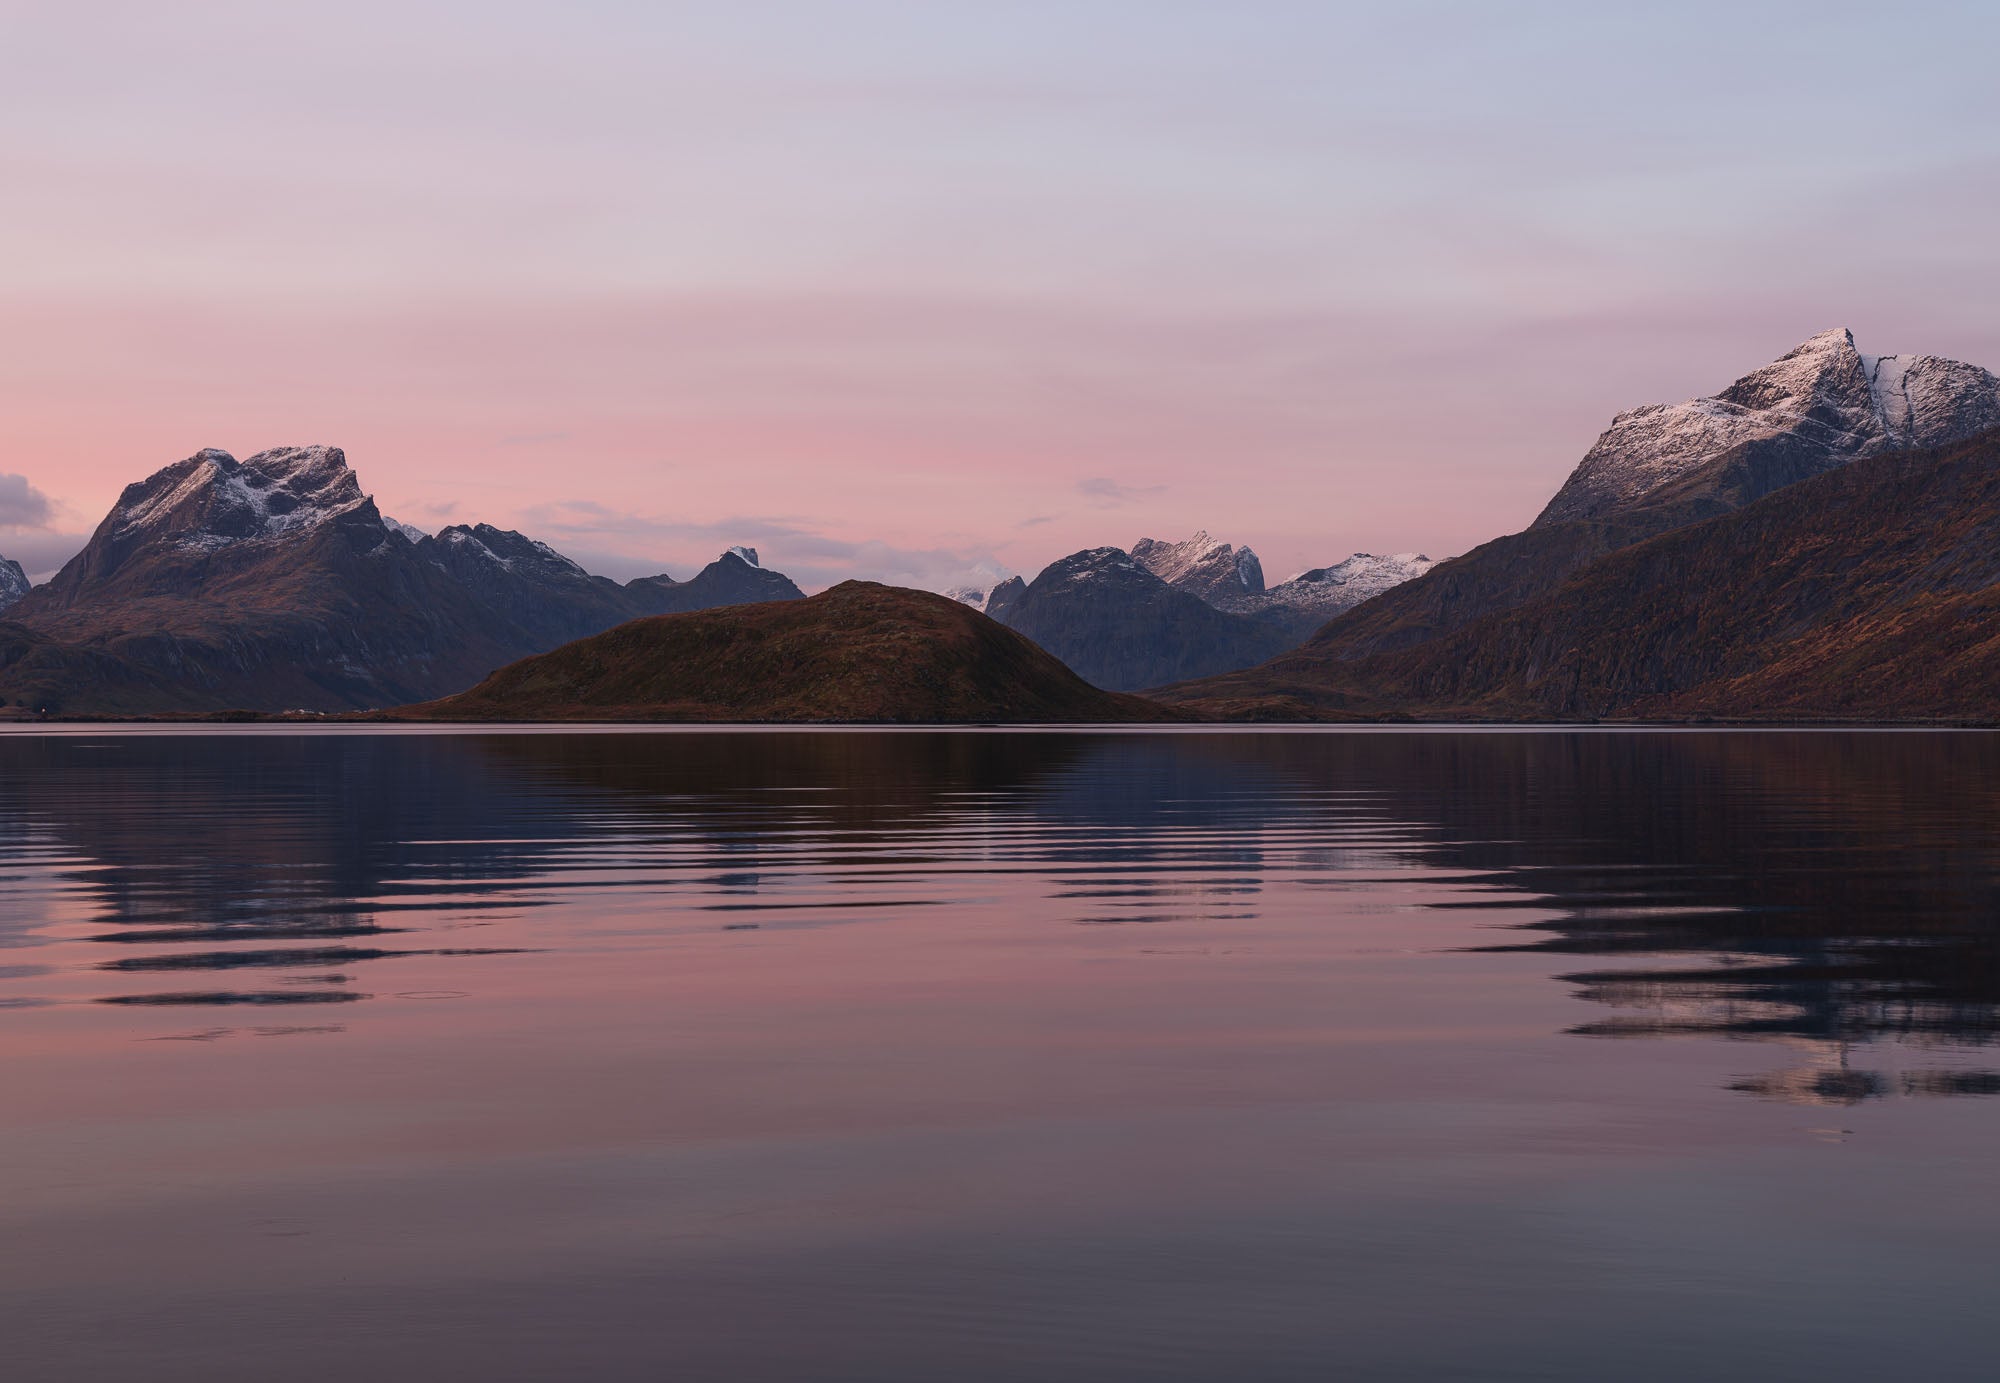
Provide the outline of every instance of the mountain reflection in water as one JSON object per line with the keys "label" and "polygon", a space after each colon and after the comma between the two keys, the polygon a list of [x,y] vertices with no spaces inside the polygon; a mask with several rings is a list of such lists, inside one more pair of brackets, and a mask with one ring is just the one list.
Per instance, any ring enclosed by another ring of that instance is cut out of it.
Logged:
{"label": "mountain reflection in water", "polygon": [[[0,734],[0,1041],[7,1043],[0,1323],[36,1379],[352,1377],[864,1379],[1474,1377],[1594,1378],[1984,1376],[1985,1248],[2000,1225],[1978,1188],[1995,1118],[1999,1092],[2000,738],[1973,732],[1222,732],[110,733]],[[1828,1308],[1898,1282],[1893,1330]],[[1828,1247],[1829,1206],[1874,1258]]]}
{"label": "mountain reflection in water", "polygon": [[[1421,733],[1098,735],[857,732],[657,735],[12,737],[0,745],[10,864],[50,863],[94,913],[90,944],[138,953],[90,963],[109,976],[236,976],[227,987],[117,989],[94,997],[123,1005],[327,1004],[364,1000],[364,966],[419,954],[479,957],[523,948],[426,945],[496,909],[512,916],[604,888],[657,887],[697,910],[762,915],[951,904],[968,881],[995,870],[1042,875],[1075,924],[1119,925],[1251,914],[1267,874],[1341,868],[1359,836],[1387,872],[1406,864],[1456,873],[1466,895],[1433,906],[1530,917],[1475,948],[1604,961],[1557,975],[1584,1001],[1612,1011],[1569,1028],[1591,1037],[1707,1036],[1787,1040],[1814,1053],[1797,1071],[1745,1079],[1737,1088],[1789,1098],[1994,1093],[2000,1074],[1985,1070],[1856,1070],[1855,1053],[1884,1038],[1936,1048],[1984,1048],[2000,1021],[1994,921],[2000,914],[2000,743],[1980,733]],[[16,910],[12,945],[34,945],[32,914]]]}

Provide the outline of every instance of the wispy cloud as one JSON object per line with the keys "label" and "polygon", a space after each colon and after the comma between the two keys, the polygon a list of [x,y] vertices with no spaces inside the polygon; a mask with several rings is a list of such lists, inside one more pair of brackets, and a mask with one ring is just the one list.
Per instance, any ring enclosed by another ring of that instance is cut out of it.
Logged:
{"label": "wispy cloud", "polygon": [[1166,487],[1160,484],[1146,485],[1128,485],[1106,477],[1092,477],[1079,481],[1076,488],[1078,492],[1101,507],[1109,507],[1127,504],[1162,494]]}
{"label": "wispy cloud", "polygon": [[0,528],[33,529],[46,529],[54,519],[55,509],[53,502],[24,476],[11,473],[0,473]]}

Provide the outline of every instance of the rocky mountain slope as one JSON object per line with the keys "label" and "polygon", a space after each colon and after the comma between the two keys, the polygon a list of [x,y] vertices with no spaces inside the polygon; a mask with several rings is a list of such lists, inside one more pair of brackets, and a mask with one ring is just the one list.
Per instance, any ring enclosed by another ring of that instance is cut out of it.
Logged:
{"label": "rocky mountain slope", "polygon": [[543,544],[487,525],[457,526],[430,537],[382,518],[337,447],[282,448],[239,461],[224,451],[206,450],[127,488],[87,545],[57,576],[7,610],[8,627],[0,633],[0,700],[81,712],[136,713],[227,708],[343,710],[420,700],[469,686],[497,666],[627,620],[705,599],[799,597],[791,583],[729,555],[687,584],[655,577],[625,585],[590,575]]}
{"label": "rocky mountain slope", "polygon": [[1303,635],[1294,622],[1280,616],[1233,614],[1166,583],[1121,549],[1105,547],[1072,554],[1047,567],[1017,595],[994,611],[997,619],[1054,654],[1093,685],[1112,690],[1135,690],[1254,664],[1296,644]]}
{"label": "rocky mountain slope", "polygon": [[1145,722],[1178,716],[1142,699],[1095,689],[1027,639],[950,597],[851,580],[811,598],[642,619],[504,668],[471,690],[440,702],[405,709],[411,717],[462,720],[621,720],[874,723],[1062,722]]}
{"label": "rocky mountain slope", "polygon": [[4,611],[16,603],[28,593],[30,585],[27,575],[18,562],[0,556],[0,611]]}
{"label": "rocky mountain slope", "polygon": [[1584,564],[1561,586],[1413,647],[1343,658],[1339,639],[1322,639],[1257,669],[1165,691],[1162,699],[1217,715],[1316,718],[1389,713],[1561,720],[1609,717],[1772,719],[2000,719],[2000,430],[1949,447],[1863,458],[1726,513],[1623,548]]}

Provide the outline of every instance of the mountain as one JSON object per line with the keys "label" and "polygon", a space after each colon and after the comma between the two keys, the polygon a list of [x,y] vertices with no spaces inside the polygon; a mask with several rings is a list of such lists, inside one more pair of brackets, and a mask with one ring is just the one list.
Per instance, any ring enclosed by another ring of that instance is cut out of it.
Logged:
{"label": "mountain", "polygon": [[1142,537],[1130,550],[1130,555],[1137,564],[1166,583],[1224,609],[1234,608],[1230,602],[1264,593],[1265,581],[1260,561],[1249,547],[1238,549],[1210,537],[1204,529],[1186,540],[1170,543]]}
{"label": "mountain", "polygon": [[1862,458],[1732,511],[1632,545],[1586,564],[1559,588],[1410,648],[1342,659],[1336,643],[1321,640],[1258,669],[1162,692],[1163,700],[1216,714],[1289,719],[1404,713],[1517,719],[1672,718],[1909,720],[1932,717],[2000,721],[2000,429],[1954,446]]}
{"label": "mountain", "polygon": [[1235,548],[1201,531],[1176,544],[1143,538],[1129,551],[1138,564],[1172,586],[1199,597],[1216,608],[1238,614],[1269,614],[1291,621],[1300,641],[1334,616],[1428,570],[1436,564],[1423,554],[1407,553],[1384,557],[1359,552],[1339,563],[1311,570],[1267,589],[1260,561],[1250,547]]}
{"label": "mountain", "polygon": [[1141,699],[1097,690],[1022,636],[950,597],[851,580],[805,599],[642,619],[504,668],[464,694],[404,711],[413,717],[458,720],[623,720],[870,723],[1142,722],[1180,716]]}
{"label": "mountain", "polygon": [[1813,337],[1771,365],[1747,375],[1711,399],[1621,413],[1531,527],[1480,546],[1341,614],[1314,636],[1311,644],[1336,661],[1414,646],[1548,594],[1592,562],[1631,544],[1728,512],[1890,445],[1888,437],[1921,436],[1924,445],[1948,445],[2000,420],[2000,382],[1980,368],[1934,357],[1870,357],[1860,354],[1849,331],[1836,330]]}
{"label": "mountain", "polygon": [[30,584],[25,572],[18,562],[0,556],[0,611],[6,610],[26,595],[30,589]]}
{"label": "mountain", "polygon": [[1887,451],[1944,445],[2000,424],[2000,379],[1979,367],[1933,356],[1861,355],[1850,331],[1837,328],[1812,337],[1776,361],[1741,378],[1716,395],[1672,405],[1650,405],[1618,415],[1536,521],[1537,526],[1598,517],[1639,506],[1735,446],[1781,439],[1796,441],[1816,471],[1830,470],[1858,458]]}
{"label": "mountain", "polygon": [[624,585],[589,574],[542,543],[487,525],[453,526],[432,537],[382,517],[337,447],[275,449],[241,461],[220,450],[202,451],[126,489],[86,546],[56,577],[12,606],[0,634],[0,699],[79,712],[132,713],[213,709],[353,709],[425,699],[467,687],[493,668],[632,618],[752,590],[751,599],[801,595],[789,582],[729,555],[687,584],[655,577]]}
{"label": "mountain", "polygon": [[649,607],[647,613],[682,613],[725,606],[802,599],[804,594],[787,576],[762,568],[754,548],[732,547],[686,582],[677,582],[665,574],[635,579],[624,588],[632,597]]}
{"label": "mountain", "polygon": [[1284,608],[1311,614],[1319,624],[1341,613],[1428,572],[1437,563],[1422,553],[1403,553],[1385,556],[1359,552],[1332,566],[1313,569],[1263,592],[1260,608]]}
{"label": "mountain", "polygon": [[1301,635],[1291,620],[1274,615],[1242,615],[1219,610],[1198,597],[1168,584],[1121,549],[1106,547],[1075,553],[1045,568],[1025,589],[995,610],[995,618],[1051,652],[1093,685],[1113,690],[1129,691],[1252,665],[1296,644]]}
{"label": "mountain", "polygon": [[980,608],[990,617],[1005,623],[1008,612],[1026,592],[1028,584],[1022,576],[1014,575],[1005,579],[986,592],[984,600]]}

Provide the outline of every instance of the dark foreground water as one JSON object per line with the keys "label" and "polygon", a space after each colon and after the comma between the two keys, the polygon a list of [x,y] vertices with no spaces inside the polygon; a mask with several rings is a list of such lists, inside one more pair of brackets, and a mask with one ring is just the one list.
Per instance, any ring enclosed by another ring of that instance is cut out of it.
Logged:
{"label": "dark foreground water", "polygon": [[1968,733],[284,734],[0,734],[0,1370],[19,1380],[904,1380],[1989,1379],[2000,1346],[2000,738]]}

